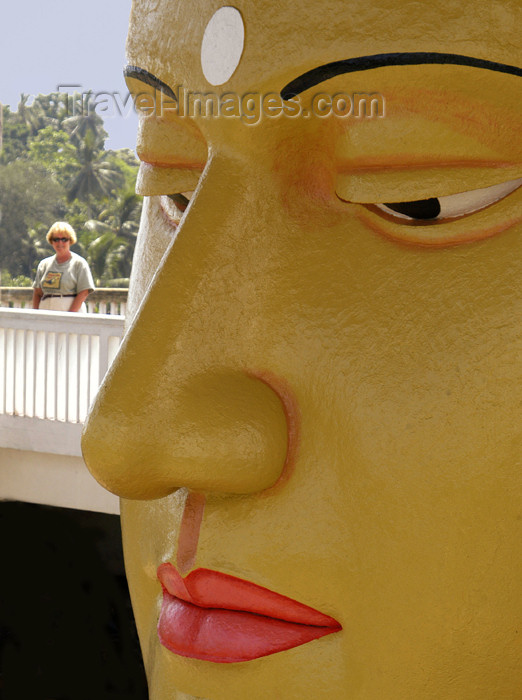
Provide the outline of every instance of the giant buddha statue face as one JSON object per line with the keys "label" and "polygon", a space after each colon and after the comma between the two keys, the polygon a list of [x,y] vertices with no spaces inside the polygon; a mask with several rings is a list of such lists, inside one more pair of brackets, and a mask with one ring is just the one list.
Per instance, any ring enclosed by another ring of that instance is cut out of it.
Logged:
{"label": "giant buddha statue face", "polygon": [[522,686],[522,495],[521,432],[522,192],[520,0],[411,2],[407,0],[331,0],[296,3],[243,0],[225,8],[215,0],[134,0],[129,35],[127,81],[141,112],[138,151],[142,164],[137,188],[146,198],[131,282],[127,335],[94,405],[84,436],[85,461],[102,484],[120,496],[127,573],[152,699],[263,700],[396,700],[434,698],[465,700],[514,697]]}

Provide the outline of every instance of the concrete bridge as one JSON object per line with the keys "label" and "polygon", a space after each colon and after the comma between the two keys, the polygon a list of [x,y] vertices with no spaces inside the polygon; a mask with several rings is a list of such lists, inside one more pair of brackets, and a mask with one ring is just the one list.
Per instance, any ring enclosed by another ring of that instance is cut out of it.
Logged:
{"label": "concrete bridge", "polygon": [[[101,488],[89,474],[81,459],[80,444],[81,429],[89,407],[106,372],[116,353],[123,334],[124,316],[120,313],[65,313],[21,308],[27,303],[19,297],[9,301],[11,308],[0,308],[0,498],[111,513],[119,512],[118,499]],[[91,300],[91,308],[116,311],[124,310],[126,296],[122,299],[101,295],[97,289],[98,300]],[[4,305],[7,297],[4,291],[1,297]],[[119,295],[127,290],[116,290]]]}

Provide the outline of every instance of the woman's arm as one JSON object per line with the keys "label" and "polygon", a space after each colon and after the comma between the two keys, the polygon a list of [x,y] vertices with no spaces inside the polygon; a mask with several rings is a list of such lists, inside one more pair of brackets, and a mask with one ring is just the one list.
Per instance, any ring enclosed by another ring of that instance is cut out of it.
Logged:
{"label": "woman's arm", "polygon": [[82,304],[90,293],[89,288],[78,293],[74,299],[71,306],[69,310],[71,312],[78,312],[80,309]]}
{"label": "woman's arm", "polygon": [[33,309],[37,309],[39,308],[41,299],[43,295],[43,290],[40,288],[34,288],[33,293],[32,303],[32,307]]}

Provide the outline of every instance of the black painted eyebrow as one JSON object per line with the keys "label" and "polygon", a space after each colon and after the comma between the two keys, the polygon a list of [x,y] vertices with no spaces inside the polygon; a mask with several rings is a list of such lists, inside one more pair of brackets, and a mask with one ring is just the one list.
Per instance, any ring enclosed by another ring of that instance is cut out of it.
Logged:
{"label": "black painted eyebrow", "polygon": [[427,52],[408,52],[404,53],[388,53],[365,56],[336,61],[320,66],[306,72],[293,80],[283,87],[280,94],[283,99],[287,100],[324,81],[341,74],[363,71],[393,65],[397,66],[431,64],[451,64],[467,66],[506,73],[522,77],[522,69],[518,67],[486,60],[456,54]]}
{"label": "black painted eyebrow", "polygon": [[134,78],[162,92],[173,99],[177,102],[177,97],[171,88],[165,83],[148,71],[137,66],[127,65],[123,71],[125,78]]}

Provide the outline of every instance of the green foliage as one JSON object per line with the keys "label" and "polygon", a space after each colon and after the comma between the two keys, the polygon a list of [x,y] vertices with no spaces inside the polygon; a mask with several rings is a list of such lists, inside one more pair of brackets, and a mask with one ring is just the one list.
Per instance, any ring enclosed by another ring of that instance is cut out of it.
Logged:
{"label": "green foliage", "polygon": [[14,277],[6,270],[0,270],[0,286],[11,287],[32,287],[32,279],[26,276],[21,275]]}
{"label": "green foliage", "polygon": [[71,97],[68,106],[68,113],[62,124],[65,129],[70,135],[72,142],[78,145],[84,140],[89,133],[94,139],[95,148],[102,149],[106,138],[107,134],[103,128],[103,120],[96,114],[94,101],[91,93],[86,93],[82,95],[77,94]]}
{"label": "green foliage", "polygon": [[129,149],[120,149],[116,151],[107,151],[107,160],[113,164],[124,176],[125,182],[121,189],[130,190],[134,192],[135,188],[137,173],[137,162],[134,153]]}
{"label": "green foliage", "polygon": [[7,270],[13,276],[23,275],[32,276],[37,261],[38,251],[35,238],[31,235],[31,229],[41,223],[49,227],[57,217],[59,201],[63,198],[63,190],[48,171],[40,165],[29,161],[17,160],[9,164],[0,166],[0,246],[1,256],[0,267]]}
{"label": "green foliage", "polygon": [[139,226],[139,217],[141,210],[141,198],[131,189],[119,193],[117,197],[110,200],[107,208],[101,212],[96,220],[92,219],[86,222],[85,226],[91,237],[87,246],[86,255],[98,286],[108,286],[111,279],[129,278],[132,260],[132,256]]}
{"label": "green foliage", "polygon": [[8,106],[2,107],[3,117],[3,127],[2,150],[0,154],[0,164],[5,164],[11,162],[24,155],[27,149],[30,135],[30,130],[27,125],[16,119],[16,115],[13,115]]}
{"label": "green foliage", "polygon": [[78,166],[75,147],[71,142],[68,134],[64,131],[51,126],[47,126],[42,129],[31,139],[27,153],[28,159],[45,167],[64,188],[73,178]]}
{"label": "green foliage", "polygon": [[91,199],[101,199],[108,198],[120,186],[124,183],[124,176],[118,169],[116,164],[106,159],[106,152],[99,149],[99,139],[92,131],[88,130],[81,140],[77,140],[76,155],[80,167],[68,186],[67,191],[69,201],[76,199],[90,204]]}
{"label": "green foliage", "polygon": [[74,249],[89,261],[98,284],[106,284],[112,281],[123,283],[129,276],[141,210],[141,198],[134,193],[138,164],[130,148],[112,152],[103,148],[107,135],[103,127],[103,120],[95,113],[93,95],[53,93],[47,95],[38,95],[31,103],[28,95],[22,94],[16,113],[3,106],[3,139],[0,157],[0,268],[6,284],[21,284],[33,276],[39,260],[54,253],[45,240],[48,229],[55,220],[67,220],[77,232],[78,242]]}

